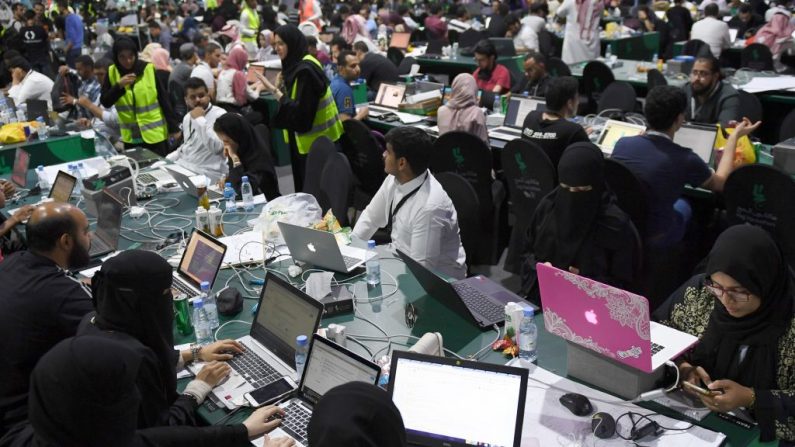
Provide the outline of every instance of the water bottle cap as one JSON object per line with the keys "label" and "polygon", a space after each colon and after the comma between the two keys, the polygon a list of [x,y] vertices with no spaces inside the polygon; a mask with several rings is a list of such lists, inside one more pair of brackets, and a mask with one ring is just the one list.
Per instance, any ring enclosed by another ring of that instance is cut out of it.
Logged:
{"label": "water bottle cap", "polygon": [[305,335],[300,335],[296,337],[296,342],[298,346],[303,346],[307,345],[308,341],[308,337]]}
{"label": "water bottle cap", "polygon": [[193,301],[193,305],[194,309],[198,309],[203,307],[203,300],[199,298],[198,298]]}
{"label": "water bottle cap", "polygon": [[36,121],[42,123],[44,122],[44,120],[42,116],[40,116],[36,118]]}
{"label": "water bottle cap", "polygon": [[242,182],[248,182],[249,180],[248,176],[242,176]]}
{"label": "water bottle cap", "polygon": [[78,165],[79,167],[83,167],[84,166],[83,162],[79,162]]}
{"label": "water bottle cap", "polygon": [[203,281],[200,283],[200,287],[202,291],[207,290],[209,290],[210,286],[210,283],[207,281]]}
{"label": "water bottle cap", "polygon": [[533,317],[534,315],[534,310],[531,308],[524,308],[523,313],[525,318],[526,317]]}
{"label": "water bottle cap", "polygon": [[375,240],[368,240],[368,248],[372,249],[376,247],[376,243]]}
{"label": "water bottle cap", "polygon": [[231,182],[226,182],[225,185],[225,187],[232,187]]}
{"label": "water bottle cap", "polygon": [[42,170],[44,169],[43,165],[39,165],[38,167],[37,165],[37,170]]}

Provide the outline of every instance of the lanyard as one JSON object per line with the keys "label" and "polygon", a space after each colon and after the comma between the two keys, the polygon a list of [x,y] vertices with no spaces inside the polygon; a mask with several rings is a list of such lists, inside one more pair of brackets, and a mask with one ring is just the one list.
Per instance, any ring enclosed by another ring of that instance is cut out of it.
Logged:
{"label": "lanyard", "polygon": [[391,203],[390,206],[391,211],[389,215],[387,224],[385,228],[387,232],[391,238],[392,224],[394,217],[408,199],[415,195],[418,191],[423,185],[427,179],[428,174],[427,173],[422,183],[403,197],[397,204],[393,209]]}

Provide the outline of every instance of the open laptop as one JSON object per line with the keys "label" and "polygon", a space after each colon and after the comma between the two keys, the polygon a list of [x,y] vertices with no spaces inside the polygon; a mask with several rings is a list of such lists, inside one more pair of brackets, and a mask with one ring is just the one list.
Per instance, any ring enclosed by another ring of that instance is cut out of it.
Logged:
{"label": "open laptop", "polygon": [[117,250],[120,234],[123,210],[124,206],[121,197],[108,189],[104,189],[97,203],[97,224],[96,229],[91,235],[91,244],[89,252],[89,256],[92,258],[100,257]]}
{"label": "open laptop", "polygon": [[27,176],[29,168],[30,158],[30,153],[21,148],[17,148],[16,150],[14,162],[11,179],[13,183],[24,188],[27,183]]}
{"label": "open laptop", "polygon": [[538,97],[511,97],[507,105],[503,125],[489,130],[488,133],[490,138],[505,141],[509,141],[522,137],[522,129],[526,116],[532,111],[539,109],[545,110],[545,99]]}
{"label": "open laptop", "polygon": [[299,261],[306,262],[322,268],[344,273],[348,273],[363,265],[367,257],[367,250],[348,246],[340,246],[334,234],[329,232],[295,225],[284,222],[278,222],[278,226],[293,259]]}
{"label": "open laptop", "polygon": [[398,257],[403,260],[426,293],[465,317],[469,316],[482,328],[488,328],[494,325],[503,323],[505,318],[505,305],[509,302],[521,302],[538,310],[532,304],[524,302],[522,298],[492,280],[481,275],[477,275],[466,279],[449,282],[424,266],[400,250],[396,250]]}
{"label": "open laptop", "polygon": [[[521,446],[529,369],[444,357],[431,356],[405,351],[393,351],[391,362],[388,392],[401,414],[406,431],[408,444],[423,446]],[[477,411],[477,416],[472,416],[474,402],[481,411]]]}
{"label": "open laptop", "polygon": [[669,360],[676,357],[697,342],[697,337],[651,321],[648,300],[644,297],[538,262],[537,270],[544,320],[547,331],[616,361],[645,372],[652,372]]}
{"label": "open laptop", "polygon": [[711,165],[713,160],[714,148],[718,130],[717,126],[712,125],[689,123],[684,123],[674,136],[673,141],[683,147],[689,148],[701,158],[706,164]]}
{"label": "open laptop", "polygon": [[269,272],[267,272],[256,313],[253,319],[250,334],[236,340],[247,348],[228,362],[232,370],[227,380],[213,389],[212,394],[225,408],[232,409],[242,404],[244,394],[267,385],[285,376],[298,380],[295,365],[295,345],[297,336],[314,334],[318,329],[323,311],[323,304],[293,286],[285,280]]}
{"label": "open laptop", "polygon": [[445,41],[436,39],[438,40],[430,40],[427,45],[424,55],[420,56],[423,58],[436,59],[440,59],[443,54],[443,49]]}
{"label": "open laptop", "polygon": [[369,107],[370,113],[381,114],[391,113],[398,111],[400,105],[403,101],[406,91],[406,84],[395,84],[381,83],[373,103]]}
{"label": "open laptop", "polygon": [[186,294],[190,297],[198,296],[200,292],[200,284],[204,281],[209,282],[211,290],[222,263],[227,249],[225,244],[206,233],[197,229],[192,234],[183,253],[177,269],[173,274],[172,288]]}
{"label": "open laptop", "polygon": [[261,65],[250,64],[247,70],[247,83],[254,83],[259,82],[259,78],[255,75],[258,73],[264,76],[265,72],[265,67]]}
{"label": "open laptop", "polygon": [[498,57],[512,57],[517,55],[516,51],[513,38],[495,38],[493,37],[488,39],[494,46],[496,50]]}
{"label": "open laptop", "polygon": [[[380,367],[368,359],[364,358],[321,336],[314,334],[312,343],[297,394],[294,398],[280,405],[286,412],[280,427],[276,431],[282,431],[297,442],[298,446],[308,446],[307,430],[313,408],[317,403],[330,389],[349,382],[363,382],[376,385],[380,374]],[[279,437],[279,433],[275,432],[270,435],[275,438]]]}
{"label": "open laptop", "polygon": [[397,48],[402,50],[406,50],[409,46],[411,33],[400,33],[394,32],[391,37],[389,47]]}
{"label": "open laptop", "polygon": [[619,139],[639,135],[645,131],[645,126],[625,122],[616,120],[607,120],[604,125],[599,136],[596,144],[602,151],[605,155],[611,155],[616,144]]}
{"label": "open laptop", "polygon": [[67,203],[69,200],[75,187],[77,180],[75,177],[63,171],[59,171],[56,176],[56,178],[51,187],[48,197],[56,202]]}
{"label": "open laptop", "polygon": [[39,117],[43,117],[44,121],[48,126],[52,124],[49,115],[48,105],[46,100],[41,100],[29,99],[25,101],[27,109],[27,117],[29,121],[35,121]]}
{"label": "open laptop", "polygon": [[177,186],[176,179],[167,172],[162,169],[156,168],[158,169],[151,169],[144,172],[139,172],[136,177],[136,184],[145,188],[148,187],[153,187],[158,189],[162,188],[175,187]]}
{"label": "open laptop", "polygon": [[[183,189],[185,193],[193,197],[199,198],[198,189],[189,176],[172,166],[163,167]],[[223,198],[223,194],[207,187],[207,192],[209,200],[220,200]]]}
{"label": "open laptop", "polygon": [[121,154],[133,159],[137,162],[139,169],[142,169],[147,167],[154,163],[163,159],[160,155],[148,149],[141,147],[134,147],[123,151]]}
{"label": "open laptop", "polygon": [[729,28],[729,32],[730,42],[735,42],[737,38],[739,30],[734,28]]}

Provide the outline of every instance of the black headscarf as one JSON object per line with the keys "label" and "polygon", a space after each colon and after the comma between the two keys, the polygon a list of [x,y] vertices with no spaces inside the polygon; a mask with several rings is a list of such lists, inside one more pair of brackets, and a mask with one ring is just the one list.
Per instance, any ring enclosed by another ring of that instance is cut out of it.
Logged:
{"label": "black headscarf", "polygon": [[91,326],[105,332],[120,332],[131,336],[150,349],[156,355],[165,401],[171,404],[176,398],[176,366],[178,353],[174,349],[173,324],[173,299],[171,291],[172,279],[172,268],[163,258],[153,252],[138,250],[127,250],[105,261],[101,268],[92,279],[92,289],[95,312],[85,318],[94,324],[81,326],[79,334],[92,333]]}
{"label": "black headscarf", "polygon": [[[704,367],[713,379],[731,379],[745,386],[766,389],[777,389],[776,372],[778,363],[779,339],[789,326],[793,315],[793,276],[779,248],[764,229],[746,224],[730,227],[719,236],[709,255],[706,272],[707,277],[719,271],[730,276],[750,292],[761,299],[761,307],[752,314],[739,318],[732,317],[717,299],[704,335],[692,354],[694,364]],[[749,346],[741,366],[737,360],[740,346]]]}
{"label": "black headscarf", "polygon": [[[303,60],[303,57],[308,54],[308,47],[306,39],[302,32],[295,25],[287,24],[278,27],[274,32],[287,46],[287,54],[286,58],[282,59],[282,72],[284,83],[285,93],[289,94],[297,75],[301,71],[306,70],[312,74],[311,79],[315,82],[324,87],[328,85],[328,80],[321,68],[311,62]],[[317,91],[322,90],[318,87]]]}
{"label": "black headscarf", "polygon": [[386,392],[373,385],[361,382],[351,382],[331,389],[321,398],[315,407],[307,430],[309,443],[309,447],[334,447],[338,446],[355,447],[406,447],[406,434],[402,418],[399,411]]}
{"label": "black headscarf", "polygon": [[[263,192],[269,201],[279,196],[278,181],[270,151],[270,141],[264,141],[260,135],[243,116],[235,113],[224,113],[215,122],[213,130],[223,132],[238,144],[238,156],[256,193]],[[239,192],[239,179],[232,179],[230,174],[230,181],[234,180],[233,185]],[[232,171],[232,162],[228,160],[230,171]]]}
{"label": "black headscarf", "polygon": [[[134,41],[127,37],[119,37],[114,42],[112,49],[112,55],[113,61],[121,76],[131,73],[134,73],[138,76],[142,75],[147,63],[138,58],[138,47]],[[120,52],[125,50],[133,51],[132,52],[135,56],[135,61],[132,69],[130,70],[125,69],[121,64],[118,59]]]}
{"label": "black headscarf", "polygon": [[553,202],[552,211],[542,220],[538,233],[553,236],[536,239],[533,243],[533,249],[537,260],[550,262],[558,268],[567,269],[572,266],[583,244],[596,228],[596,223],[600,216],[600,212],[613,202],[615,196],[605,187],[604,172],[604,158],[602,152],[593,144],[581,141],[566,148],[561,157],[558,167],[559,183],[572,187],[591,186],[590,191],[572,192],[558,185],[544,200]]}
{"label": "black headscarf", "polygon": [[40,359],[31,376],[30,392],[28,400],[30,422],[35,433],[32,445],[60,447],[131,447],[136,445],[137,414],[140,398],[135,382],[139,366],[137,359],[120,343],[100,337],[77,337],[67,339],[59,343]]}

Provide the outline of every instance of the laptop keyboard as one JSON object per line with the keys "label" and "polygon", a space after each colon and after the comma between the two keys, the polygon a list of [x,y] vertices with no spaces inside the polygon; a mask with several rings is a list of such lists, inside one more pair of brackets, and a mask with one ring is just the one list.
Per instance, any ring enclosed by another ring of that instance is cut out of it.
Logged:
{"label": "laptop keyboard", "polygon": [[346,266],[346,268],[350,270],[355,265],[361,262],[361,259],[344,255],[343,254],[343,259]]}
{"label": "laptop keyboard", "polygon": [[652,356],[665,349],[665,346],[657,344],[652,342],[652,345],[651,350]]}
{"label": "laptop keyboard", "polygon": [[283,418],[281,428],[296,439],[299,442],[304,445],[308,445],[307,433],[307,429],[311,415],[304,407],[295,402],[290,402],[284,409],[285,413],[285,417]]}
{"label": "laptop keyboard", "polygon": [[488,299],[482,292],[464,283],[454,283],[453,286],[456,291],[469,309],[480,315],[490,322],[498,322],[504,320],[504,307],[497,304]]}
{"label": "laptop keyboard", "polygon": [[237,372],[251,384],[256,389],[264,386],[275,381],[283,376],[261,358],[255,354],[249,351],[244,351],[243,353],[236,355],[228,362],[231,368]]}
{"label": "laptop keyboard", "polygon": [[138,174],[137,179],[139,183],[146,184],[153,184],[157,182],[158,180],[156,177],[149,173],[140,173],[142,174]]}
{"label": "laptop keyboard", "polygon": [[177,290],[180,292],[185,293],[189,297],[197,296],[197,291],[186,284],[182,281],[175,277],[172,283],[172,288]]}

